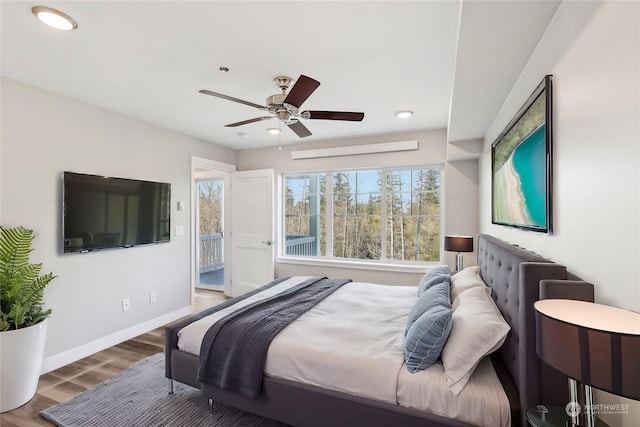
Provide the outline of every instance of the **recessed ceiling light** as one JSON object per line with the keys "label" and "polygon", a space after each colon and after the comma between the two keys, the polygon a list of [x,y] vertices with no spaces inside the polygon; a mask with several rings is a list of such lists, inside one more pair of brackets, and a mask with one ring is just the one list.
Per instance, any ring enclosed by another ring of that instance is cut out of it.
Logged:
{"label": "recessed ceiling light", "polygon": [[61,30],[72,30],[78,27],[77,23],[69,16],[55,9],[43,6],[36,6],[32,8],[32,13],[42,22],[54,28]]}
{"label": "recessed ceiling light", "polygon": [[278,128],[269,128],[268,127],[267,132],[273,135],[276,135],[280,133],[282,131]]}
{"label": "recessed ceiling light", "polygon": [[413,111],[409,110],[400,110],[402,111],[398,111],[394,114],[399,118],[407,118],[413,115]]}

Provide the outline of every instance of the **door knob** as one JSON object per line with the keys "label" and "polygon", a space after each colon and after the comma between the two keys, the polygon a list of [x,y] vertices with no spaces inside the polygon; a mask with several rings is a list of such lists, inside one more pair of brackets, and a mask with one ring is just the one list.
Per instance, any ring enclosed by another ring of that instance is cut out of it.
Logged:
{"label": "door knob", "polygon": [[261,242],[269,246],[272,245],[273,242],[270,240],[266,240],[268,241],[263,241]]}

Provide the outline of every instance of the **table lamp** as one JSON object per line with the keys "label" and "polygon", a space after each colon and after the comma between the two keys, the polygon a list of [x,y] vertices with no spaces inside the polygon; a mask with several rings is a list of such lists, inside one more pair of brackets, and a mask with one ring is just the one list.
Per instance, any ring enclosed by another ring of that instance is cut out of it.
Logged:
{"label": "table lamp", "polygon": [[473,252],[473,237],[469,236],[445,236],[444,241],[444,250],[446,251],[457,252],[456,257],[455,269],[457,273],[463,269],[463,252]]}
{"label": "table lamp", "polygon": [[[537,354],[542,361],[568,376],[571,401],[567,407],[567,414],[571,416],[571,426],[592,426],[596,424],[591,386],[614,394],[640,401],[640,314],[619,308],[582,301],[556,299],[540,300],[534,304],[537,330]],[[584,384],[584,402],[578,402],[578,393],[577,382]]]}

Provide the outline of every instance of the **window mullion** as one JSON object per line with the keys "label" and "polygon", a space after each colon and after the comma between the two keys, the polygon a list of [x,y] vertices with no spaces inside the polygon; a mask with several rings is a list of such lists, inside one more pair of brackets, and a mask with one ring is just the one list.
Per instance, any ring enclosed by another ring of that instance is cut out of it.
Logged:
{"label": "window mullion", "polygon": [[386,248],[387,244],[387,184],[386,186],[387,178],[387,171],[383,169],[381,172],[381,254],[380,258],[382,261],[387,260],[387,252]]}
{"label": "window mullion", "polygon": [[279,220],[280,224],[280,242],[283,242],[279,245],[278,252],[281,256],[286,255],[286,215],[287,199],[286,194],[287,184],[286,175],[284,175],[281,181],[282,185],[281,192],[282,192],[281,203],[281,219]]}

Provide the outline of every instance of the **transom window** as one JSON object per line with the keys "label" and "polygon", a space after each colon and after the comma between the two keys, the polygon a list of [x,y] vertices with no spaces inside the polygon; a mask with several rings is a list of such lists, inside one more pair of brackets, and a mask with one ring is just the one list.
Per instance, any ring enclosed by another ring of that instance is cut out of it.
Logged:
{"label": "transom window", "polygon": [[283,228],[285,236],[284,255],[292,256],[384,261],[439,261],[440,205],[441,167],[428,167],[416,169],[396,169],[333,171],[306,173],[291,173],[283,175]]}

